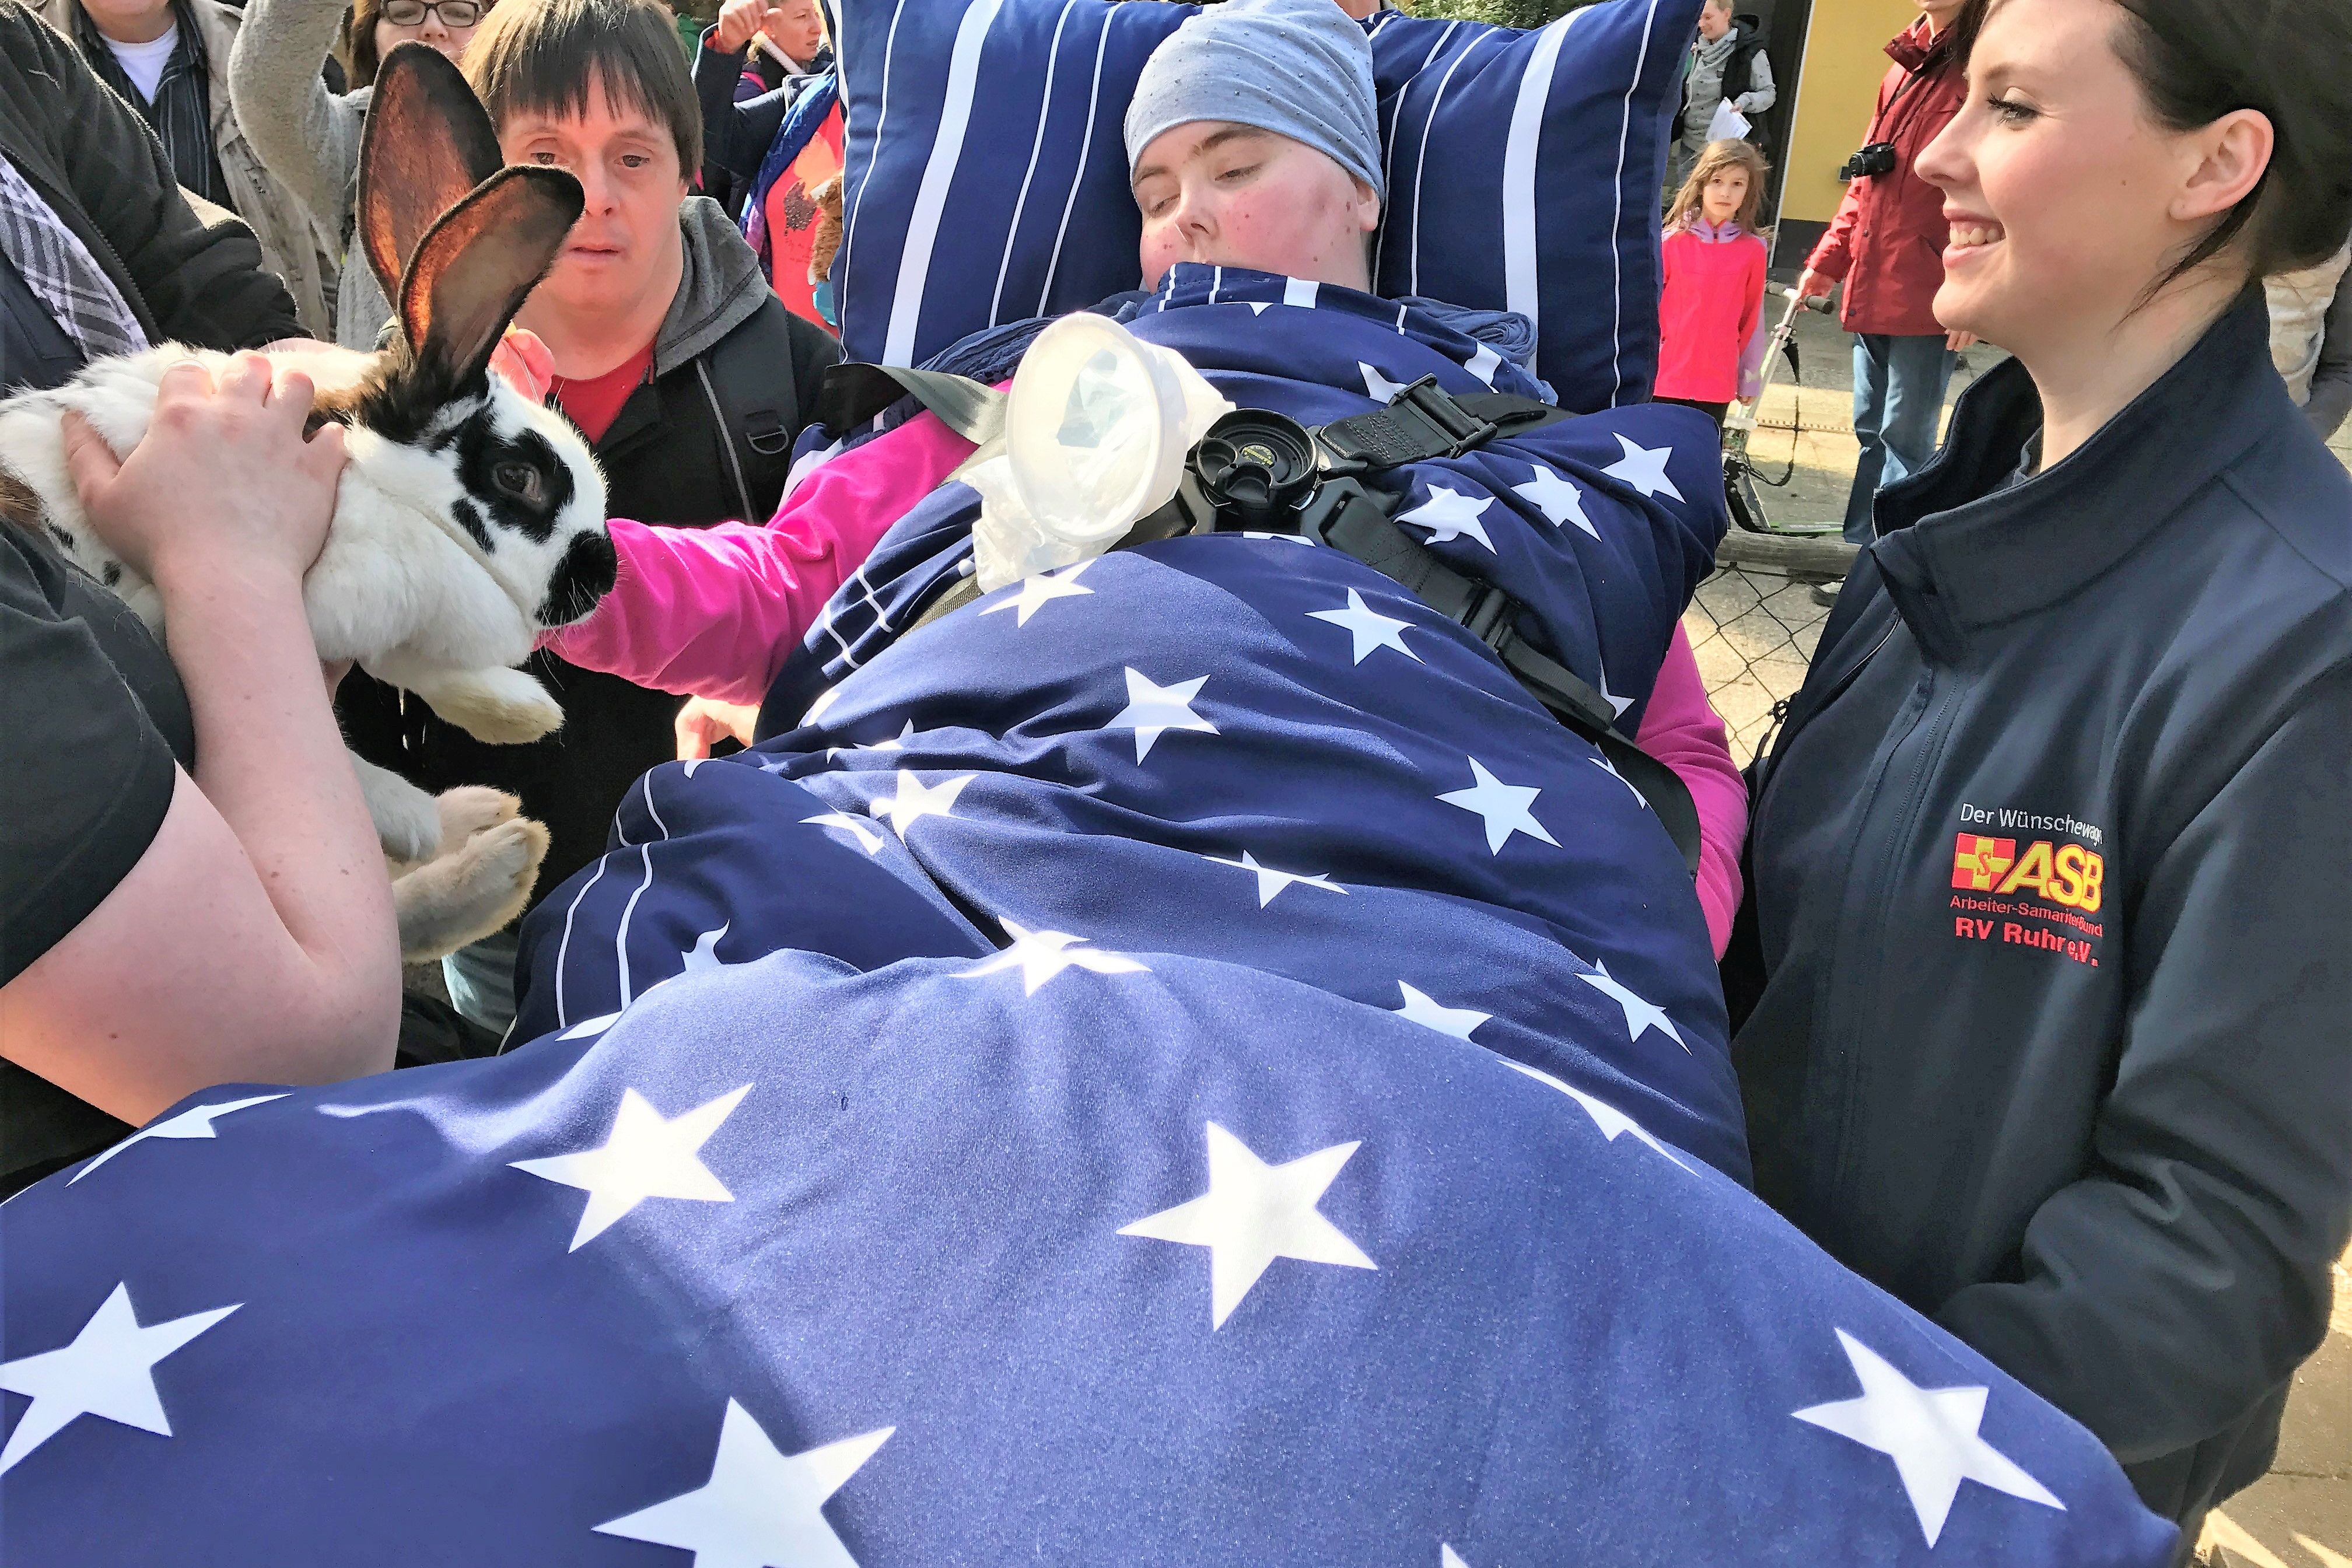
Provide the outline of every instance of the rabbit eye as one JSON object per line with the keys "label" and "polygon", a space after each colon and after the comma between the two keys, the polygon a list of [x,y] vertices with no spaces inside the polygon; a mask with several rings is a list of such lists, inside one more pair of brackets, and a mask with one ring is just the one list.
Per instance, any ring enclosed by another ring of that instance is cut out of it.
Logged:
{"label": "rabbit eye", "polygon": [[501,494],[510,499],[534,504],[541,502],[543,497],[543,482],[540,472],[530,465],[518,461],[498,463],[491,470],[491,479],[494,486]]}

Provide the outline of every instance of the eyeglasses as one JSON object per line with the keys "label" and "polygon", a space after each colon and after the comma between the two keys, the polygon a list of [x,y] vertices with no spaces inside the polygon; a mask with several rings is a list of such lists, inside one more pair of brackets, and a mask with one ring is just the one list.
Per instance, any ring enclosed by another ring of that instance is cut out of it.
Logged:
{"label": "eyeglasses", "polygon": [[428,14],[437,15],[445,27],[455,29],[470,28],[478,24],[488,6],[480,0],[387,0],[381,12],[382,19],[396,26],[414,27],[424,26]]}

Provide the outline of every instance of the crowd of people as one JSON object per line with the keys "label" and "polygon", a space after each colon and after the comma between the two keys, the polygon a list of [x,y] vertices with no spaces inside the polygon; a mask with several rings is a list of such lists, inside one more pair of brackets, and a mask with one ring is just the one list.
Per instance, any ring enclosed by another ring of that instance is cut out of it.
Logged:
{"label": "crowd of people", "polygon": [[[1802,267],[1801,294],[1842,289],[1862,453],[1844,529],[1860,552],[1772,752],[1743,779],[1678,637],[1635,739],[1689,785],[1704,830],[1697,893],[1723,964],[1759,1193],[1841,1260],[1948,1329],[2105,1440],[2157,1510],[2189,1523],[2267,1468],[2292,1373],[2326,1331],[2330,1267],[2352,1236],[2352,480],[2321,444],[2352,405],[2352,25],[2325,0],[1922,0],[1878,95],[1843,205]],[[815,0],[730,0],[690,63],[656,0],[0,0],[0,375],[9,392],[58,385],[93,360],[170,341],[235,352],[313,340],[371,350],[398,328],[352,235],[362,132],[383,57],[416,39],[458,60],[510,161],[571,171],[587,203],[564,252],[521,310],[513,367],[589,439],[609,482],[621,576],[608,605],[531,665],[564,701],[559,736],[488,747],[364,673],[318,668],[299,596],[331,510],[341,435],[309,419],[310,386],[257,357],[169,377],[149,437],[127,455],[78,436],[74,468],[93,527],[163,595],[169,650],[31,529],[0,531],[0,1191],[84,1160],[193,1090],[225,1081],[320,1083],[498,1047],[517,1014],[511,930],[446,961],[452,1020],[404,993],[375,840],[342,745],[427,787],[496,784],[551,830],[541,896],[601,856],[620,799],[646,769],[740,728],[783,650],[950,458],[877,482],[854,529],[780,517],[791,453],[840,350],[825,268],[845,149],[836,68]],[[1346,99],[1273,125],[1184,119],[1130,148],[1146,288],[1179,261],[1218,262],[1370,291],[1365,244],[1381,214],[1376,117]],[[1707,0],[1672,128],[1658,395],[1712,415],[1757,392],[1769,247],[1768,152],[1747,134],[1777,94],[1755,21]],[[1941,426],[1955,354],[1979,339],[2008,352]]]}

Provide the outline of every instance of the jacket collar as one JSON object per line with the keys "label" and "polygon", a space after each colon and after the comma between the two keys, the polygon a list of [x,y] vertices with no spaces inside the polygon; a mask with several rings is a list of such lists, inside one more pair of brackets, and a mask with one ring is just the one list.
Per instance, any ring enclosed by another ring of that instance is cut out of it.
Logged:
{"label": "jacket collar", "polygon": [[2113,569],[2293,411],[2269,356],[2267,312],[2258,289],[2240,300],[2174,367],[2062,463],[2023,482],[2000,489],[2042,424],[2040,399],[2023,366],[2011,360],[1988,374],[1961,397],[1946,446],[1922,471],[1881,493],[1876,508],[1879,538],[1871,547],[1898,609],[1929,649],[1951,658],[1969,630],[2002,623],[2060,601]]}
{"label": "jacket collar", "polygon": [[1922,17],[1888,43],[1885,52],[1908,72],[1915,72],[1937,55],[1948,49],[1951,34],[1948,26],[1930,40],[1926,19]]}
{"label": "jacket collar", "polygon": [[770,293],[756,256],[717,203],[703,195],[689,195],[678,211],[684,251],[680,281],[670,308],[656,335],[654,375],[663,376],[713,347],[760,310]]}

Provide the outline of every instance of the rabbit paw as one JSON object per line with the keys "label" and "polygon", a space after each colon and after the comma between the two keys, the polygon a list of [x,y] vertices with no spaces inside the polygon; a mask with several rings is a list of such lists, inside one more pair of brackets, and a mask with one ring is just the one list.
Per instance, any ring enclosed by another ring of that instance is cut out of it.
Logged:
{"label": "rabbit paw", "polygon": [[488,744],[516,744],[535,741],[558,729],[562,721],[562,709],[535,678],[521,670],[498,668],[449,673],[410,682],[409,686],[438,716]]}
{"label": "rabbit paw", "polygon": [[520,913],[529,898],[549,846],[547,829],[535,820],[514,816],[471,835],[459,847],[399,877],[394,882],[394,909],[404,963],[416,963],[436,959],[504,928]]}
{"label": "rabbit paw", "polygon": [[441,851],[446,836],[444,820],[436,799],[403,778],[352,753],[351,760],[386,858],[403,863],[428,860]]}

